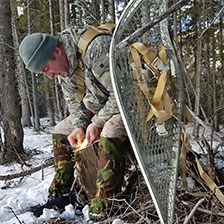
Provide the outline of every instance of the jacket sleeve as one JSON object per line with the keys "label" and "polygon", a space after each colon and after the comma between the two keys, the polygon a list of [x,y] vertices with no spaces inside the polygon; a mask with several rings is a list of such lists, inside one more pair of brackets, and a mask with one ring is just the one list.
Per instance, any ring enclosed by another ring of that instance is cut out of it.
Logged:
{"label": "jacket sleeve", "polygon": [[[92,96],[92,104],[95,104],[95,108],[99,108],[91,120],[95,125],[99,127],[103,127],[105,122],[110,119],[114,115],[119,113],[119,112],[114,93],[111,81],[110,73],[109,68],[109,49],[111,36],[101,36],[94,40],[88,48],[84,62],[86,62],[86,81],[88,81],[88,77],[93,76],[95,80],[92,80],[92,84],[90,88],[92,88],[89,94],[96,95]],[[91,97],[90,95],[88,98],[88,92],[83,101],[86,104],[90,103],[88,101]],[[94,92],[98,91],[98,93]]]}
{"label": "jacket sleeve", "polygon": [[65,78],[60,77],[59,82],[61,85],[65,100],[66,100],[71,118],[72,124],[74,128],[86,128],[91,121],[92,115],[92,113],[88,110],[86,108],[82,101],[80,103],[76,101],[77,88],[75,84],[74,76],[75,74],[71,77]]}

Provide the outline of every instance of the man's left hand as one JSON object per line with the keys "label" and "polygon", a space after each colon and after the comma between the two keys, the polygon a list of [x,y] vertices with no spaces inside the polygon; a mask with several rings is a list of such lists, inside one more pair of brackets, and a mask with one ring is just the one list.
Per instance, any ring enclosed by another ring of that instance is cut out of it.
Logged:
{"label": "man's left hand", "polygon": [[97,140],[99,140],[101,131],[102,131],[102,128],[96,126],[96,125],[92,123],[87,127],[86,132],[86,136],[87,142],[92,143],[96,141]]}

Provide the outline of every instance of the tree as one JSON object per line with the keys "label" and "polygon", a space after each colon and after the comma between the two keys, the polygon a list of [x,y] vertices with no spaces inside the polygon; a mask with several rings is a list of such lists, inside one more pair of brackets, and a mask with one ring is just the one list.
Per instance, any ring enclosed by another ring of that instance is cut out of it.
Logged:
{"label": "tree", "polygon": [[[21,100],[22,114],[22,126],[24,127],[28,126],[32,126],[30,116],[33,115],[31,106],[32,107],[26,78],[26,74],[25,70],[24,65],[20,56],[19,55],[18,51],[15,51],[16,67],[16,72],[17,76],[16,76],[18,83],[18,88]],[[11,2],[11,10],[13,14],[12,17],[12,26],[13,38],[14,46],[17,50],[19,47],[19,39],[17,31],[16,23],[15,22],[17,11],[17,7]]]}
{"label": "tree", "polygon": [[0,70],[0,121],[1,134],[0,151],[1,152],[0,159],[0,163],[5,163],[17,158],[17,154],[25,152],[23,150],[23,131],[21,123],[21,116],[19,102],[18,92],[16,88],[15,67],[13,42],[11,24],[11,15],[10,2],[7,0],[2,0],[0,6]]}
{"label": "tree", "polygon": [[110,18],[110,22],[115,23],[116,22],[115,15],[115,5],[114,0],[109,0],[109,10]]}
{"label": "tree", "polygon": [[[36,74],[32,73],[31,72],[32,82],[32,93],[33,101],[34,113],[32,119],[33,117],[33,123],[34,129],[35,131],[39,131],[40,127],[39,113],[38,109],[37,100],[37,87],[36,78]],[[27,12],[28,28],[28,34],[32,33],[30,32],[31,28],[30,19],[30,0],[27,0]]]}

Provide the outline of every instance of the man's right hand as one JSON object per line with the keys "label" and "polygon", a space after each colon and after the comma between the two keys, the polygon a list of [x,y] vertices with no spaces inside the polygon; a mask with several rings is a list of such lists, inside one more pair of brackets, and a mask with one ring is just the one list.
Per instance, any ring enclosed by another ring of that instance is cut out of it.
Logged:
{"label": "man's right hand", "polygon": [[73,147],[77,147],[81,145],[82,144],[82,140],[85,134],[85,132],[83,128],[77,128],[68,136],[68,140],[71,146]]}

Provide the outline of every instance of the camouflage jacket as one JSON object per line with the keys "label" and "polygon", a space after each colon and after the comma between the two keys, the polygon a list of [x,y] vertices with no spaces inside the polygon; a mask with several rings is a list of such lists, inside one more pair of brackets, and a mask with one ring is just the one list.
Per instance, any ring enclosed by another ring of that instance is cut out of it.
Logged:
{"label": "camouflage jacket", "polygon": [[101,35],[96,37],[89,45],[84,58],[83,62],[85,70],[85,77],[86,93],[81,103],[76,102],[77,87],[76,74],[77,62],[80,57],[77,51],[77,44],[80,37],[89,27],[82,27],[76,26],[66,30],[59,34],[61,40],[66,52],[69,65],[69,77],[64,78],[62,77],[59,78],[65,98],[68,104],[69,110],[74,128],[86,128],[91,122],[99,127],[103,127],[106,121],[119,112],[116,102],[111,82],[109,68],[109,49],[111,40],[111,36],[107,35]]}

